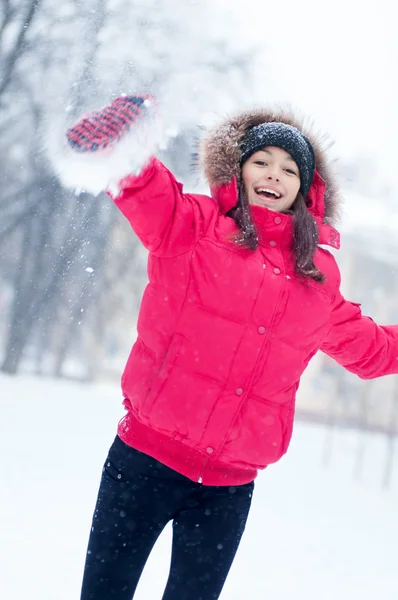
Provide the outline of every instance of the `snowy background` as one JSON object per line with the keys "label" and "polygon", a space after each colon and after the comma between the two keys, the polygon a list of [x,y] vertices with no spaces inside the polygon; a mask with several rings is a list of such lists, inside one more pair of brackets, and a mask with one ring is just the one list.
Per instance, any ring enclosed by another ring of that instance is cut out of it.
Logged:
{"label": "snowy background", "polygon": [[[362,302],[379,322],[397,322],[398,184],[396,176],[398,120],[396,114],[398,44],[390,0],[379,0],[377,6],[354,0],[320,4],[318,0],[269,4],[261,0],[97,0],[3,0],[0,4],[0,366],[0,436],[3,475],[0,485],[0,597],[9,600],[70,600],[78,598],[88,532],[103,461],[122,413],[118,380],[134,336],[136,314],[146,277],[145,254],[127,225],[106,198],[68,192],[54,174],[55,149],[62,145],[63,130],[82,112],[102,105],[121,92],[148,91],[157,94],[167,126],[169,144],[160,155],[190,190],[201,186],[190,166],[195,137],[219,116],[247,107],[280,102],[308,115],[335,143],[332,149],[345,198],[342,226],[343,246],[337,257],[343,269],[344,287],[352,300]],[[381,434],[370,433],[370,419],[359,421],[357,430],[329,426],[298,422],[288,456],[259,477],[246,535],[222,597],[283,600],[375,599],[394,600],[398,597],[398,452],[396,447],[398,386],[393,377],[389,386],[371,388]],[[170,532],[168,528],[155,550],[136,595],[139,600],[160,598],[168,569]],[[309,379],[315,382],[315,401],[321,406],[321,381],[331,392],[328,403],[344,403],[350,416],[366,402],[360,388],[337,369],[332,375],[346,393],[334,396],[328,380],[312,372]],[[300,401],[309,399],[309,386]]]}
{"label": "snowy background", "polygon": [[[94,200],[88,193],[70,193],[56,176],[64,146],[64,130],[84,112],[101,106],[122,92],[151,92],[159,98],[167,142],[160,156],[188,188],[203,192],[203,183],[192,169],[192,153],[204,127],[225,115],[247,107],[286,104],[315,121],[316,127],[335,143],[331,150],[344,192],[342,231],[356,239],[363,266],[374,249],[382,261],[394,254],[398,220],[396,168],[398,124],[395,115],[395,91],[398,44],[387,0],[380,1],[376,12],[371,5],[340,0],[324,7],[321,17],[316,0],[286,1],[283,8],[256,1],[247,6],[243,0],[175,0],[172,6],[167,0],[90,0],[83,3],[70,0],[5,0],[0,6],[0,162],[2,170],[0,197],[0,357],[3,372],[17,373],[28,365],[38,373],[94,379],[109,371],[118,372],[131,343],[131,334],[145,279],[145,254],[122,217],[103,194]],[[353,290],[353,301],[363,301],[359,294],[369,294],[369,290]],[[350,254],[343,242],[341,262]],[[71,361],[80,368],[71,373]],[[394,262],[389,272],[395,275]]]}
{"label": "snowy background", "polygon": [[[333,434],[334,450],[331,461],[326,461],[331,433],[324,427],[298,424],[289,453],[279,464],[263,472],[257,480],[252,510],[239,552],[222,595],[223,599],[239,600],[243,597],[259,600],[270,597],[274,600],[351,600],[356,597],[365,600],[396,600],[398,587],[397,557],[398,553],[398,460],[389,489],[382,488],[386,448],[385,439],[371,434],[337,431]],[[8,600],[69,600],[78,599],[89,529],[103,462],[115,433],[115,424],[120,415],[118,387],[109,385],[87,385],[33,378],[1,376],[2,410],[0,421],[0,444],[3,468],[0,521],[0,594]],[[136,595],[137,600],[160,600],[169,567],[171,531],[169,527],[161,537],[147,566]],[[366,470],[358,477],[358,445],[366,444]]]}

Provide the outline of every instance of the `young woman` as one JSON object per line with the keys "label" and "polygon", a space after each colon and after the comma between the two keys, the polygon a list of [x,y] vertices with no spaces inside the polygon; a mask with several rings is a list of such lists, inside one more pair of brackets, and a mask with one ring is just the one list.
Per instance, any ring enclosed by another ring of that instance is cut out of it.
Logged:
{"label": "young woman", "polygon": [[[318,244],[339,247],[339,235],[332,226],[338,203],[338,191],[318,141],[289,115],[265,110],[243,113],[207,133],[198,155],[211,189],[211,196],[185,193],[168,169],[153,157],[139,173],[122,178],[113,199],[149,252],[148,281],[138,318],[138,334],[123,375],[122,387],[126,412],[105,463],[90,537],[81,600],[131,600],[150,551],[167,522],[173,521],[172,561],[164,600],[217,600],[237,550],[245,526],[257,471],[279,460],[287,450],[292,432],[296,391],[302,374],[314,354],[321,349],[350,371],[366,379],[398,372],[398,326],[381,327],[362,315],[358,305],[345,300],[340,292],[340,271],[331,253]],[[119,98],[102,111],[89,115],[68,131],[68,140],[74,151],[100,155],[104,147],[109,156],[127,130],[133,136],[135,121],[144,118],[145,97],[136,96]]]}

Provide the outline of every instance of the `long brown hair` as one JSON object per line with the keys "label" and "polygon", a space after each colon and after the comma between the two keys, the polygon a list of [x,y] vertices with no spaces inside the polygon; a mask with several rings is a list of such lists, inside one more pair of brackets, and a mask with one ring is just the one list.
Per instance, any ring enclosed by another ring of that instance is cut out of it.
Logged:
{"label": "long brown hair", "polygon": [[[294,239],[293,250],[295,265],[295,272],[298,276],[321,283],[325,282],[325,277],[314,263],[314,257],[318,244],[318,231],[316,223],[314,219],[309,212],[303,195],[299,192],[288,214],[292,214],[294,224],[293,229],[293,237]],[[259,244],[258,236],[255,225],[252,219],[250,208],[243,183],[239,184],[239,200],[237,206],[227,214],[234,219],[240,230],[234,239],[235,243],[252,251],[256,250]]]}

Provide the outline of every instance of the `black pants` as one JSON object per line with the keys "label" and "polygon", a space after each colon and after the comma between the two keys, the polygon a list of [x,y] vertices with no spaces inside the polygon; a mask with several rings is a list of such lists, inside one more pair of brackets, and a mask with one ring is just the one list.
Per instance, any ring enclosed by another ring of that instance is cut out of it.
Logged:
{"label": "black pants", "polygon": [[234,487],[222,486],[209,487],[193,482],[148,456],[129,447],[116,437],[104,466],[89,542],[83,581],[81,600],[131,600],[148,557],[158,537],[168,522],[173,520],[173,535],[171,568],[163,600],[216,600],[221,592],[244,530],[250,506],[254,483]]}

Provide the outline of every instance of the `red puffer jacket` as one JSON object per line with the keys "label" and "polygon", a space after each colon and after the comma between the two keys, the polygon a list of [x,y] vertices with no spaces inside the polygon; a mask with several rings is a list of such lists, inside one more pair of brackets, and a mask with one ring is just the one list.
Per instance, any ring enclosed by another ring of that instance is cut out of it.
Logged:
{"label": "red puffer jacket", "polygon": [[[127,414],[120,422],[118,433],[126,443],[152,456],[191,479],[207,485],[238,485],[254,480],[258,470],[278,460],[286,452],[291,438],[296,394],[301,376],[311,358],[320,348],[362,379],[398,372],[398,326],[382,327],[362,315],[357,305],[344,300],[339,291],[340,274],[333,256],[325,249],[317,249],[315,263],[327,278],[324,284],[296,278],[292,256],[292,216],[253,206],[252,211],[261,244],[256,251],[243,250],[232,241],[238,226],[225,213],[237,203],[236,172],[220,173],[219,155],[226,149],[218,144],[217,132],[208,138],[203,148],[203,164],[212,189],[212,197],[186,194],[170,172],[154,158],[139,176],[130,176],[121,181],[121,193],[114,199],[149,252],[149,283],[144,293],[138,321],[138,335],[121,380]],[[323,157],[317,149],[317,171],[308,198],[308,205],[318,223],[321,242],[338,246],[338,233],[324,222],[333,209],[336,197],[332,183],[324,184],[328,177]],[[235,139],[223,136],[222,143],[233,152]],[[267,120],[267,114],[248,117]]]}

